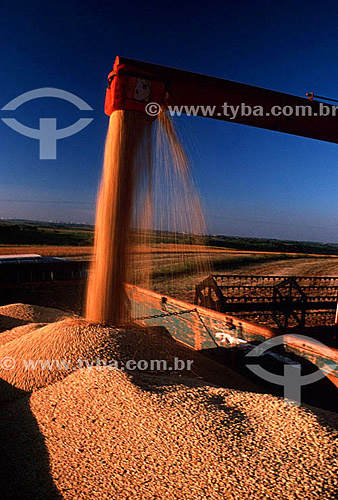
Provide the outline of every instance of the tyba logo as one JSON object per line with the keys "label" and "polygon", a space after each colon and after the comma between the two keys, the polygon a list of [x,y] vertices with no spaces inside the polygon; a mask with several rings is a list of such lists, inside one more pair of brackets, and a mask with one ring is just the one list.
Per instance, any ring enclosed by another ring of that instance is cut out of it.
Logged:
{"label": "tyba logo", "polygon": [[[21,123],[14,118],[2,118],[2,121],[11,128],[22,135],[39,140],[40,152],[39,159],[55,160],[57,156],[57,140],[71,136],[77,133],[86,127],[94,118],[81,118],[71,125],[61,129],[57,129],[57,118],[40,118],[39,123],[39,128],[35,129],[27,126]],[[2,111],[15,111],[21,105],[34,99],[52,97],[68,101],[80,110],[93,111],[93,109],[82,99],[71,93],[60,89],[52,88],[40,88],[25,93],[15,98],[2,108]]]}
{"label": "tyba logo", "polygon": [[[276,337],[269,339],[257,346],[246,355],[247,361],[247,368],[264,380],[274,384],[284,386],[284,399],[298,406],[301,402],[301,387],[316,382],[337,369],[337,364],[330,357],[334,358],[334,351],[315,339],[301,335],[281,335]],[[317,365],[319,369],[309,374],[301,375],[301,366],[298,362],[284,363],[284,375],[278,375],[268,371],[258,364],[249,364],[249,357],[258,357],[263,354],[268,350],[279,345],[289,345],[299,347],[310,352],[317,350],[323,354],[323,361],[320,366]]]}

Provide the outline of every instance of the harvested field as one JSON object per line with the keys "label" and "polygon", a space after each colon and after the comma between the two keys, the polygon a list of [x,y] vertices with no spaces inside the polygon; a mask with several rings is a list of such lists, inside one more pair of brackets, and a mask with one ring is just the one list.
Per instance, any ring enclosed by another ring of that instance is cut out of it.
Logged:
{"label": "harvested field", "polygon": [[88,256],[92,254],[92,246],[59,246],[41,245],[43,246],[35,245],[36,246],[28,245],[24,245],[14,246],[8,245],[10,246],[0,246],[0,255],[25,254],[38,254],[47,257],[65,257]]}
{"label": "harvested field", "polygon": [[[305,276],[338,276],[338,258],[329,258],[325,257],[315,258],[307,257],[309,258],[301,258],[293,260],[278,260],[268,263],[262,263],[254,264],[249,267],[250,271],[248,274],[266,275]],[[245,274],[249,269],[241,269],[238,274]]]}
{"label": "harvested field", "polygon": [[[93,246],[71,246],[61,245],[57,246],[47,245],[0,245],[0,255],[23,254],[37,254],[48,257],[85,256],[93,255]],[[143,247],[135,247],[134,253],[163,253],[168,254],[185,252],[186,253],[195,253],[206,252],[213,254],[251,254],[274,255],[280,256],[282,252],[275,252],[240,250],[218,247],[204,247],[201,245],[191,245],[163,243],[151,244],[146,249]],[[283,253],[283,255],[288,255],[297,257],[300,254],[294,253]]]}
{"label": "harvested field", "polygon": [[[273,256],[264,256],[265,261],[258,255],[254,254],[251,257],[248,255],[238,261],[235,257],[227,262],[213,258],[212,263],[214,264],[215,274],[258,275],[301,276],[338,276],[338,258],[317,257],[273,258]],[[160,293],[164,293],[188,302],[193,302],[195,284],[203,280],[206,276],[201,273],[196,273],[189,276],[179,276],[170,282],[166,283],[160,280],[154,280],[154,291]]]}

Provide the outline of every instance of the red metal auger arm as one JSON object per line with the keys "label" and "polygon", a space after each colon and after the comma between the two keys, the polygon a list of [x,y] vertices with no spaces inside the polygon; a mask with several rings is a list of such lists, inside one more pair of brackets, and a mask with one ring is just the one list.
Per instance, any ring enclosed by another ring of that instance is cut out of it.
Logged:
{"label": "red metal auger arm", "polygon": [[[105,108],[105,112],[109,115],[116,109],[132,109],[144,112],[148,102],[155,102],[164,106],[207,107],[215,107],[213,115],[208,117],[310,138],[338,144],[338,116],[334,116],[336,106],[258,87],[186,71],[121,57],[117,57],[112,72],[109,76]],[[244,116],[239,111],[235,117],[224,115],[224,102],[229,106],[241,107],[243,103],[253,109],[258,106],[264,108],[264,116],[256,116],[252,113],[248,116]],[[294,111],[289,117],[282,114],[275,116],[270,111],[276,106],[282,108],[286,107],[290,110],[311,108],[311,116],[296,116]],[[320,116],[321,108],[324,104],[326,116]],[[196,116],[205,116],[201,108],[196,112]]]}

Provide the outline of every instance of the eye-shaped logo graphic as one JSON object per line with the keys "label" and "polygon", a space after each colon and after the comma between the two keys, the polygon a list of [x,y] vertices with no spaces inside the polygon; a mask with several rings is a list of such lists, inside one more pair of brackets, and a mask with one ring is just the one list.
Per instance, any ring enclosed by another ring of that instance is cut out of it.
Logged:
{"label": "eye-shaped logo graphic", "polygon": [[[77,133],[86,127],[94,118],[81,118],[71,125],[61,129],[57,129],[57,122],[56,118],[40,118],[39,123],[39,129],[35,129],[24,125],[14,118],[2,118],[2,121],[11,128],[22,135],[39,140],[40,150],[39,159],[56,159],[57,155],[57,140],[71,136]],[[84,100],[71,93],[57,88],[40,88],[25,93],[15,98],[2,108],[2,111],[14,111],[22,104],[31,100],[44,97],[52,97],[65,100],[75,105],[79,110],[94,111]]]}
{"label": "eye-shaped logo graphic", "polygon": [[312,373],[305,375],[301,375],[301,366],[298,362],[284,363],[284,375],[278,375],[268,371],[258,364],[251,364],[247,363],[247,367],[260,378],[274,384],[284,386],[284,399],[298,406],[301,402],[301,387],[316,382],[337,369],[337,364],[330,356],[334,357],[334,351],[315,339],[306,336],[294,334],[286,334],[269,339],[258,345],[247,354],[245,358],[258,357],[263,354],[268,350],[279,345],[297,345],[306,348],[310,351],[317,348],[322,354],[326,354],[326,359],[317,370]]}

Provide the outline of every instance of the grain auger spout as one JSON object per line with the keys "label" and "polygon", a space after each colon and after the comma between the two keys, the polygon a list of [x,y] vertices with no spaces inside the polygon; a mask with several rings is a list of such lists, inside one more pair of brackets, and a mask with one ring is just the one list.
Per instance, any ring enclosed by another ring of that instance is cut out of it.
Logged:
{"label": "grain auger spout", "polygon": [[[114,110],[123,109],[146,111],[147,104],[156,103],[160,106],[175,107],[179,112],[252,126],[338,144],[338,109],[334,105],[254,86],[182,70],[121,57],[116,57],[113,69],[109,76],[105,107],[106,114],[111,115]],[[236,110],[235,117],[231,110]],[[211,112],[206,113],[207,106]]]}
{"label": "grain auger spout", "polygon": [[146,113],[151,118],[156,118],[155,113],[153,116],[146,111],[146,106],[153,103],[163,107],[166,91],[166,84],[162,79],[151,73],[140,69],[128,63],[120,63],[120,58],[117,57],[114,64],[113,70],[108,76],[108,86],[106,92],[105,109],[105,113],[110,116],[115,110],[127,110],[140,111]]}

